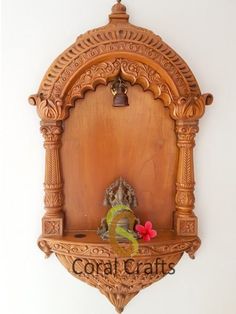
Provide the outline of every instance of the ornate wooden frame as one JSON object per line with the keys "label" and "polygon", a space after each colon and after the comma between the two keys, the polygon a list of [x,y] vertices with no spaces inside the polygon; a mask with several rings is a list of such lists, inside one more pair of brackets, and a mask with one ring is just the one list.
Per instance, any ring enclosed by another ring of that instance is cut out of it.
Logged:
{"label": "ornate wooden frame", "polygon": [[[110,21],[106,26],[90,31],[78,37],[75,43],[59,56],[50,67],[43,79],[37,94],[29,97],[30,104],[35,105],[41,120],[41,131],[45,140],[44,145],[46,152],[45,187],[45,197],[44,201],[46,212],[42,220],[42,235],[39,240],[39,247],[49,256],[53,251],[70,272],[74,256],[79,256],[85,260],[106,260],[114,255],[107,244],[100,243],[91,245],[82,241],[72,240],[63,234],[63,181],[60,169],[60,144],[63,131],[63,121],[69,117],[70,109],[75,105],[75,101],[84,97],[87,90],[94,90],[98,84],[106,85],[119,74],[125,80],[142,86],[144,91],[148,90],[152,92],[155,99],[160,99],[165,107],[169,108],[170,117],[175,120],[176,124],[177,145],[179,149],[178,170],[176,182],[176,208],[174,222],[174,230],[172,235],[153,243],[141,245],[140,258],[148,258],[152,263],[157,256],[169,259],[175,264],[180,258],[184,251],[189,253],[192,258],[195,251],[200,245],[200,241],[197,236],[197,219],[193,211],[194,207],[194,187],[193,150],[195,143],[194,139],[198,129],[198,121],[204,113],[206,105],[210,105],[214,99],[211,94],[201,94],[197,81],[187,65],[176,52],[163,42],[161,38],[150,31],[130,24],[125,6],[119,2],[112,7],[112,13],[109,17]],[[110,275],[110,284],[105,283],[103,276],[93,278],[77,277],[100,289],[116,307],[117,311],[121,312],[130,299],[142,289],[160,278],[158,275],[148,279],[141,276],[130,280],[120,273],[120,277],[115,279]],[[123,285],[128,279],[130,287]]]}

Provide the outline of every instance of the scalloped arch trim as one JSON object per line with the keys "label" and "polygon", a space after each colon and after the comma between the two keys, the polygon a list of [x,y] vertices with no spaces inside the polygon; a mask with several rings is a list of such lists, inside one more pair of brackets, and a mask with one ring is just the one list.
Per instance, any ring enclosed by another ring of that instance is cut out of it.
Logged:
{"label": "scalloped arch trim", "polygon": [[178,90],[180,96],[196,95],[200,95],[200,90],[197,81],[189,68],[182,58],[176,54],[174,50],[164,43],[161,38],[150,31],[139,27],[134,26],[128,23],[121,23],[119,24],[109,24],[105,26],[88,32],[78,37],[75,43],[59,56],[49,68],[40,86],[39,91],[44,97],[53,99],[62,98],[67,91],[66,89],[76,72],[87,66],[91,63],[96,63],[96,59],[100,58],[104,55],[112,57],[113,53],[121,52],[132,53],[134,60],[136,54],[146,59],[150,59],[159,65],[170,76]]}

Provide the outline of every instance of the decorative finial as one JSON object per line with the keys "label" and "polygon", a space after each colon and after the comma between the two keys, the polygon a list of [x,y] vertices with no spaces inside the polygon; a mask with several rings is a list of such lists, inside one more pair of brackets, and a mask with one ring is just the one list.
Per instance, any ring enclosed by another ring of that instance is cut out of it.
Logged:
{"label": "decorative finial", "polygon": [[122,3],[121,5],[121,0],[117,0],[117,2],[112,8],[112,15],[111,13],[109,17],[110,21],[110,22],[117,23],[119,23],[128,22],[129,16],[130,15],[126,14],[126,8]]}

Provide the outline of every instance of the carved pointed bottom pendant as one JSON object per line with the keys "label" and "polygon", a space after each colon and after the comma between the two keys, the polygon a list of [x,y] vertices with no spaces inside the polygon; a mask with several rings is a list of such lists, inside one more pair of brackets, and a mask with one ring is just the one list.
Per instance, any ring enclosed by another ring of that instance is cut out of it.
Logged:
{"label": "carved pointed bottom pendant", "polygon": [[128,294],[124,294],[120,293],[120,294],[113,293],[109,293],[101,291],[109,300],[114,306],[117,313],[121,313],[123,312],[125,307],[139,292],[132,293]]}

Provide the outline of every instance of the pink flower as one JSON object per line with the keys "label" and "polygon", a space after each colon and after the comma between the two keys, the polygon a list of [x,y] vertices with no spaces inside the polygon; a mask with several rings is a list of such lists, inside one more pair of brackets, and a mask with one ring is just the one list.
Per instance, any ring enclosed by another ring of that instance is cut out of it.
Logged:
{"label": "pink flower", "polygon": [[157,233],[156,231],[152,229],[152,223],[149,221],[147,221],[144,226],[139,224],[138,223],[135,227],[135,229],[140,235],[142,239],[143,237],[144,241],[150,241],[152,237],[153,238],[156,237]]}

